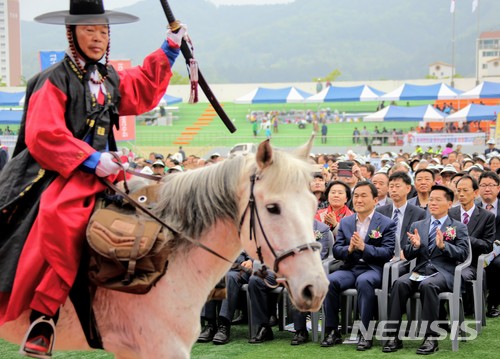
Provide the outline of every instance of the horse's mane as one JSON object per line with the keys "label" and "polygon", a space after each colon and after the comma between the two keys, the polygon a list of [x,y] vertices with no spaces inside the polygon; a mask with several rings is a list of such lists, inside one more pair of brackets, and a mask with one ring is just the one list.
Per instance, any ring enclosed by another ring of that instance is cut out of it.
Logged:
{"label": "horse's mane", "polygon": [[[242,178],[246,182],[257,169],[254,154],[239,155],[210,166],[175,174],[169,174],[163,179],[156,211],[171,227],[183,235],[195,239],[220,220],[229,220],[237,226],[239,222],[238,211],[239,193]],[[266,189],[272,193],[279,193],[285,191],[291,194],[298,190],[303,189],[305,183],[310,183],[312,170],[310,164],[282,151],[273,150],[273,164],[266,169],[265,176],[272,180],[266,181]],[[248,174],[248,178],[241,177]]]}
{"label": "horse's mane", "polygon": [[157,207],[157,211],[173,229],[191,238],[199,238],[203,231],[214,225],[217,220],[228,219],[236,224],[238,212],[238,200],[237,196],[239,181],[246,162],[244,156],[238,156],[213,165],[180,173],[167,175],[162,181]]}

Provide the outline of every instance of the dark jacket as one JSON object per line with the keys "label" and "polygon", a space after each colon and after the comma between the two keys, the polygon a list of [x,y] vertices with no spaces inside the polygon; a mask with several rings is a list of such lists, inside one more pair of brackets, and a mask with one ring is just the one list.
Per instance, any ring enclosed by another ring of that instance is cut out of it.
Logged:
{"label": "dark jacket", "polygon": [[[495,239],[496,228],[495,227],[495,218],[494,214],[478,206],[476,206],[467,225],[466,224],[471,244],[473,254],[471,266],[476,267],[477,265],[478,258],[481,254],[485,254],[491,252],[493,248],[493,243]],[[461,206],[450,208],[449,212],[449,216],[457,221],[461,221]]]}
{"label": "dark jacket", "polygon": [[[407,203],[407,204],[403,218],[400,235],[400,248],[402,249],[408,242],[408,237],[407,232],[409,231],[412,224],[417,221],[422,220],[426,217],[426,211],[416,206]],[[377,207],[376,211],[382,214],[391,219],[392,219],[393,215],[394,205],[390,204],[381,207]]]}
{"label": "dark jacket", "polygon": [[[373,269],[381,271],[385,263],[389,261],[394,255],[396,225],[392,220],[381,214],[375,211],[371,220],[365,239],[365,248],[363,252],[356,250],[349,254],[348,249],[352,235],[356,230],[356,221],[357,215],[353,215],[346,217],[341,220],[339,230],[333,248],[333,254],[335,258],[344,261],[344,268],[352,268],[354,265],[359,264],[361,259]],[[372,231],[377,231],[381,234],[381,238],[371,238]]]}
{"label": "dark jacket", "polygon": [[456,237],[450,241],[446,241],[444,249],[440,250],[436,245],[430,254],[428,248],[430,223],[431,219],[430,217],[420,221],[416,222],[411,226],[410,233],[413,233],[416,228],[420,236],[420,244],[419,248],[415,248],[411,243],[406,244],[403,250],[406,259],[410,261],[416,258],[416,266],[413,271],[423,274],[424,267],[430,264],[437,270],[444,275],[449,289],[453,289],[454,272],[456,265],[465,261],[469,253],[469,238],[466,226],[460,222],[453,219],[448,216],[441,228],[444,234],[449,226],[456,230]]}

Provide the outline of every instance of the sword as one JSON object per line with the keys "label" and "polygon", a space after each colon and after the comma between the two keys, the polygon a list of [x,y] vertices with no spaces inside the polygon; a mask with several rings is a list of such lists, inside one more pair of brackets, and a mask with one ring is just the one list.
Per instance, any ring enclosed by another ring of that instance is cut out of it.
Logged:
{"label": "sword", "polygon": [[[206,96],[214,109],[229,131],[232,133],[236,132],[236,128],[225,112],[213,93],[205,79],[202,74],[198,68],[198,82],[200,87],[203,91]],[[170,27],[172,31],[176,32],[180,26],[180,22],[176,20],[171,9],[167,0],[160,0],[163,9]],[[183,38],[180,49],[188,65],[193,57],[192,53],[188,45]]]}

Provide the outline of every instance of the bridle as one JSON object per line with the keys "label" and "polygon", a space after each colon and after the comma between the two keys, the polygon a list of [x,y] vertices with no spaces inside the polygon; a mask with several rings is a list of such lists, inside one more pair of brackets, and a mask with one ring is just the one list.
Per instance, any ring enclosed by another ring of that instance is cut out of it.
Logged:
{"label": "bridle", "polygon": [[[239,232],[240,232],[247,213],[250,212],[249,225],[249,231],[250,241],[254,240],[259,261],[264,264],[262,253],[262,246],[257,241],[257,237],[256,232],[257,224],[264,239],[274,258],[273,270],[277,275],[279,271],[279,264],[285,259],[306,250],[319,251],[321,250],[322,246],[319,242],[307,243],[284,251],[276,252],[269,240],[264,230],[255,201],[254,191],[255,183],[259,180],[259,176],[255,173],[250,176],[250,194],[248,203],[240,221]],[[276,278],[277,285],[271,285],[262,277],[268,287],[277,287],[282,283],[287,285],[287,278],[285,277]],[[266,273],[266,266],[263,264],[263,272]]]}
{"label": "bridle", "polygon": [[[274,258],[273,270],[277,275],[279,271],[279,264],[285,259],[306,250],[319,251],[323,248],[319,242],[308,243],[286,250],[278,252],[274,249],[265,232],[262,224],[256,204],[254,193],[255,182],[260,179],[256,172],[250,176],[250,193],[249,200],[241,219],[238,230],[239,236],[247,213],[250,212],[249,229],[250,241],[254,240],[259,261],[263,264],[262,266],[261,273],[267,273],[267,268],[264,264],[261,245],[257,243],[256,222],[264,239]],[[150,211],[128,195],[129,190],[126,180],[124,181],[125,191],[123,191],[116,186],[105,179],[101,179],[104,184],[127,199],[133,206],[147,214],[153,219],[169,230],[174,233],[181,234]],[[215,256],[233,265],[233,262],[218,253],[212,249],[189,237],[183,236],[191,243],[205,250]],[[124,170],[124,178],[126,178],[125,172],[129,173],[133,175],[157,181],[162,179],[156,176],[141,174],[129,169]],[[282,283],[288,287],[287,277],[276,278],[277,285],[269,284],[264,275],[262,275],[263,279],[267,286],[273,288],[277,287]]]}

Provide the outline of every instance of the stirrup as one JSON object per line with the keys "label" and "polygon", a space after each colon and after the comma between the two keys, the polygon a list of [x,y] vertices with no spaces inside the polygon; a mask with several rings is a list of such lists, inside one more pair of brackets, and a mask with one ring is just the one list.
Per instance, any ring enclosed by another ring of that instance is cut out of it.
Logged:
{"label": "stirrup", "polygon": [[[21,344],[20,348],[19,353],[25,356],[42,359],[52,359],[52,352],[55,342],[56,334],[56,330],[54,320],[51,318],[47,320],[44,315],[33,322],[30,326]],[[53,333],[51,337],[49,343],[49,347],[47,353],[43,354],[43,353],[37,354],[39,353],[26,352],[25,348],[28,338],[34,327],[41,323],[45,323],[51,326]]]}

